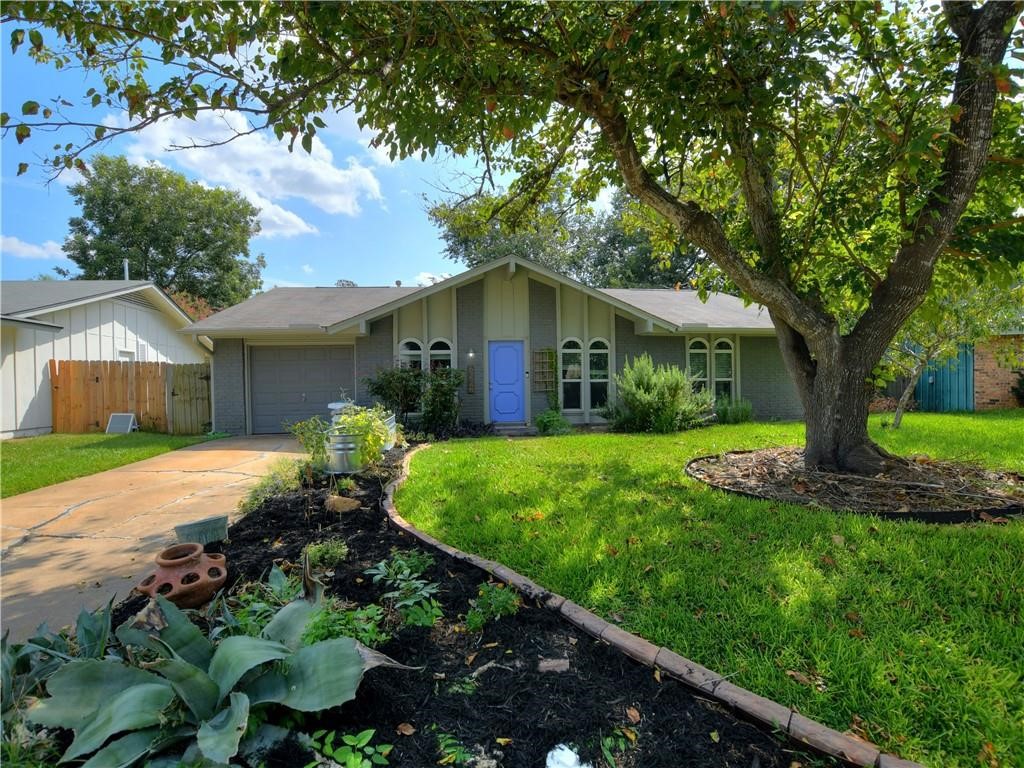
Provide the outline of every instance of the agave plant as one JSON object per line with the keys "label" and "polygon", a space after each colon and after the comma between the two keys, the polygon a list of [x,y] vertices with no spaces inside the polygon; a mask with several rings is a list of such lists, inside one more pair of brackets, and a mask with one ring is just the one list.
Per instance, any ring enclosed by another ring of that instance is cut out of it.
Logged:
{"label": "agave plant", "polygon": [[[27,719],[40,725],[72,729],[75,737],[62,756],[61,762],[88,758],[83,768],[127,767],[175,747],[179,757],[222,766],[239,753],[252,707],[276,704],[306,713],[338,706],[354,697],[364,673],[375,666],[403,666],[349,638],[334,638],[301,648],[301,635],[317,604],[316,591],[306,590],[310,599],[300,599],[281,608],[258,637],[230,636],[215,644],[181,611],[159,596],[132,621],[115,632],[135,666],[115,658],[74,660],[61,667],[47,681],[48,698],[37,701],[27,712]],[[143,663],[136,661],[141,655],[154,660]]]}

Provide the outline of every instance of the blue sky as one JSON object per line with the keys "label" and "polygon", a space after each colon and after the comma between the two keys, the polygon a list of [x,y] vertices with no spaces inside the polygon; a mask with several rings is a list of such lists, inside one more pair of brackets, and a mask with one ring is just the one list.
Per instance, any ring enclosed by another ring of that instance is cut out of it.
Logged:
{"label": "blue sky", "polygon": [[[240,191],[261,208],[262,233],[249,245],[253,254],[265,254],[264,285],[331,285],[341,277],[365,285],[389,285],[400,279],[405,286],[425,282],[433,275],[461,271],[461,266],[443,257],[439,233],[426,217],[424,197],[440,199],[439,188],[455,186],[458,173],[474,169],[473,159],[407,160],[392,164],[384,153],[369,149],[368,135],[360,131],[352,113],[324,117],[329,127],[318,134],[312,156],[298,148],[293,154],[269,132],[247,137],[220,148],[168,152],[165,147],[192,138],[223,137],[225,126],[213,115],[197,121],[169,121],[132,136],[124,136],[100,148],[106,154],[123,154],[138,162],[155,161],[210,186],[223,186]],[[3,279],[26,279],[72,263],[62,257],[60,247],[67,233],[67,220],[78,212],[66,187],[80,177],[70,173],[47,185],[44,170],[34,165],[26,175],[16,176],[18,162],[38,162],[58,140],[63,143],[76,138],[69,134],[36,134],[20,147],[9,134],[0,146],[2,267]],[[15,55],[3,44],[0,101],[5,112],[20,116],[22,102],[33,99],[44,105],[59,95],[77,104],[92,82],[79,70],[56,71],[52,67],[33,64],[23,49]],[[93,115],[83,108],[82,116],[93,120],[108,116],[98,107]],[[220,120],[239,119],[229,114]]]}

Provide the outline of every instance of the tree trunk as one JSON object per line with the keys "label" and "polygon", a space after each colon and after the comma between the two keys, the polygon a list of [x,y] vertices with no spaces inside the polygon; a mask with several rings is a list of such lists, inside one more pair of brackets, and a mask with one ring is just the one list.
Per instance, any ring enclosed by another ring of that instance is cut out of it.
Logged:
{"label": "tree trunk", "polygon": [[927,360],[921,360],[915,367],[910,378],[899,399],[894,415],[892,425],[892,429],[896,430],[900,428],[905,409],[927,364]]}

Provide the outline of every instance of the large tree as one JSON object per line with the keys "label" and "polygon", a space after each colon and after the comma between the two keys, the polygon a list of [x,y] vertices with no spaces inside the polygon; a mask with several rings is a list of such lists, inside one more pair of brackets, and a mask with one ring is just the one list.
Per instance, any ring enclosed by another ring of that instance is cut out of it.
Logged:
{"label": "large tree", "polygon": [[82,213],[69,220],[69,234],[62,248],[81,271],[73,277],[84,279],[121,279],[124,259],[129,259],[129,275],[134,279],[145,279],[174,294],[183,294],[195,311],[202,312],[202,304],[222,308],[245,300],[263,285],[259,272],[265,265],[262,256],[250,258],[249,239],[259,232],[258,209],[236,192],[190,182],[185,176],[157,165],[136,165],[121,157],[96,156],[86,177],[68,189]]}
{"label": "large tree", "polygon": [[[941,7],[878,2],[766,3],[219,3],[8,3],[1,11],[16,43],[25,42],[31,56],[63,66],[76,61],[103,74],[107,87],[86,97],[128,110],[116,129],[96,119],[96,136],[53,159],[69,167],[90,144],[173,115],[191,117],[201,110],[236,109],[250,115],[253,131],[265,127],[309,150],[323,111],[352,108],[394,156],[427,155],[444,147],[481,156],[483,182],[498,173],[516,176],[508,194],[540,200],[551,179],[567,172],[580,196],[593,198],[607,184],[622,185],[712,260],[746,296],[770,308],[781,350],[806,412],[806,460],[810,465],[870,473],[884,467],[887,455],[869,439],[866,421],[871,374],[895,334],[926,296],[936,264],[965,233],[961,220],[982,175],[1020,172],[1020,157],[989,158],[993,132],[1002,130],[996,117],[1017,88],[1006,55],[1022,5],[1018,2],[945,2]],[[38,130],[66,124],[60,102],[43,110],[35,100],[3,124],[22,142]],[[980,270],[991,261],[957,244],[958,258]],[[1017,222],[984,220],[969,227],[1008,229]],[[38,29],[56,32],[56,51]]]}

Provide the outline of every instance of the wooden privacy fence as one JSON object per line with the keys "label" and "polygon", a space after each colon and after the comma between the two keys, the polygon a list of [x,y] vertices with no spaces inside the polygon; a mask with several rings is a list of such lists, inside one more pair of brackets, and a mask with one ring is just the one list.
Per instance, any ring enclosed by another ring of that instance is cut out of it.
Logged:
{"label": "wooden privacy fence", "polygon": [[83,433],[105,430],[110,413],[134,413],[140,426],[144,430],[177,434],[197,434],[210,429],[210,367],[208,363],[180,364],[137,362],[49,360],[49,367],[54,433]]}

